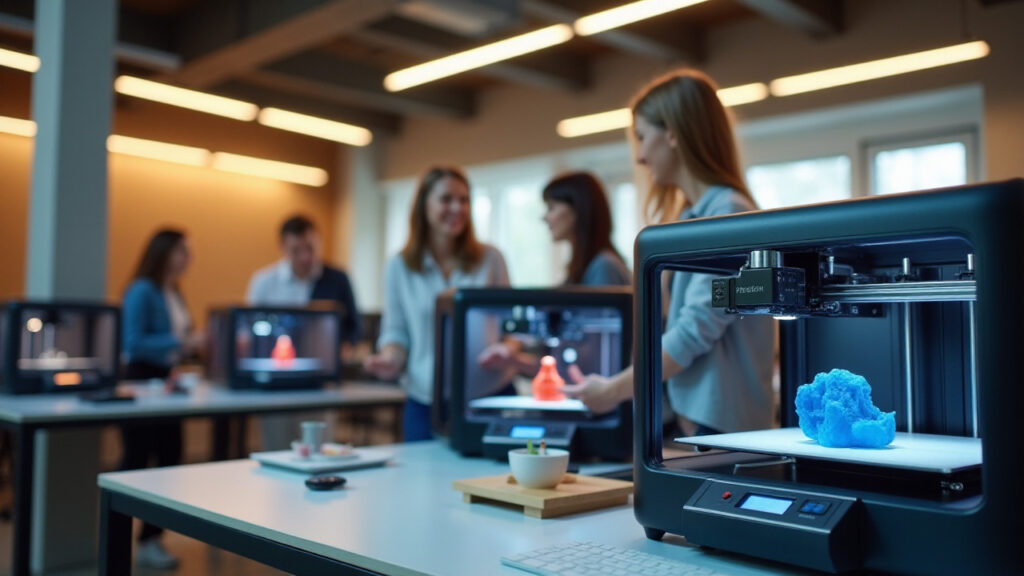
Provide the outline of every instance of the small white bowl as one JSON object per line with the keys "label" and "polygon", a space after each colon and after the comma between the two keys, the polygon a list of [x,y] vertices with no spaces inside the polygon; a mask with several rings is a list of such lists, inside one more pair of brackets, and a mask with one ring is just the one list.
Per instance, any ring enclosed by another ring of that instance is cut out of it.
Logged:
{"label": "small white bowl", "polygon": [[551,488],[557,485],[563,478],[567,470],[569,461],[569,451],[550,447],[546,449],[546,454],[529,454],[526,448],[511,449],[508,454],[512,474],[518,484],[527,488]]}

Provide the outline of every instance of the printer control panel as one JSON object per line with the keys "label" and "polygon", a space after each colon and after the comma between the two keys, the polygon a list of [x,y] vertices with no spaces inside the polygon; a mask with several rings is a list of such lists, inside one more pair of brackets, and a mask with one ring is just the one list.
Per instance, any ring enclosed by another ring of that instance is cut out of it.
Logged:
{"label": "printer control panel", "polygon": [[767,521],[811,528],[827,528],[847,512],[855,500],[831,495],[819,494],[714,480],[708,480],[691,498],[685,508],[723,516],[754,521]]}

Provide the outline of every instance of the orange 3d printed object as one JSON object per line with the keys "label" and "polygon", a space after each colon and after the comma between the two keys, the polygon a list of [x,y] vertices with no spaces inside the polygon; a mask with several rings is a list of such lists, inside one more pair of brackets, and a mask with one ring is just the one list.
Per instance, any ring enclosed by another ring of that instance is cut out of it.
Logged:
{"label": "orange 3d printed object", "polygon": [[543,401],[556,401],[565,399],[565,395],[560,390],[565,383],[556,370],[556,361],[554,357],[550,356],[544,356],[541,361],[541,366],[537,375],[532,382],[532,389],[534,398]]}
{"label": "orange 3d printed object", "polygon": [[291,339],[289,335],[283,334],[276,339],[274,347],[271,352],[271,357],[277,364],[287,364],[292,362],[296,358],[296,353]]}

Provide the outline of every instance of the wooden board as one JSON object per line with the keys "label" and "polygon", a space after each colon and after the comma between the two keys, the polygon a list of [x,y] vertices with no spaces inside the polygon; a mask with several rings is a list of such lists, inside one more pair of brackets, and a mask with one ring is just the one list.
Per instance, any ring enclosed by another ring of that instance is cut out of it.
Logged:
{"label": "wooden board", "polygon": [[632,482],[595,477],[567,474],[564,480],[553,489],[532,489],[519,486],[511,475],[503,475],[461,480],[453,483],[453,489],[463,492],[463,500],[468,503],[481,502],[502,503],[521,508],[526,515],[537,518],[548,518],[625,504],[633,490]]}

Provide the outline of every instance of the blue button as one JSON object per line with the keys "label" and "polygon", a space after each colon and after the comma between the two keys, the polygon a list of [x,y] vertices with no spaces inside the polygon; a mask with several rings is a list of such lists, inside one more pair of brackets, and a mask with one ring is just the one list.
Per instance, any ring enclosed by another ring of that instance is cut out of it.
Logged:
{"label": "blue button", "polygon": [[811,502],[806,502],[800,510],[801,513],[805,513],[816,514],[815,509],[818,504]]}

